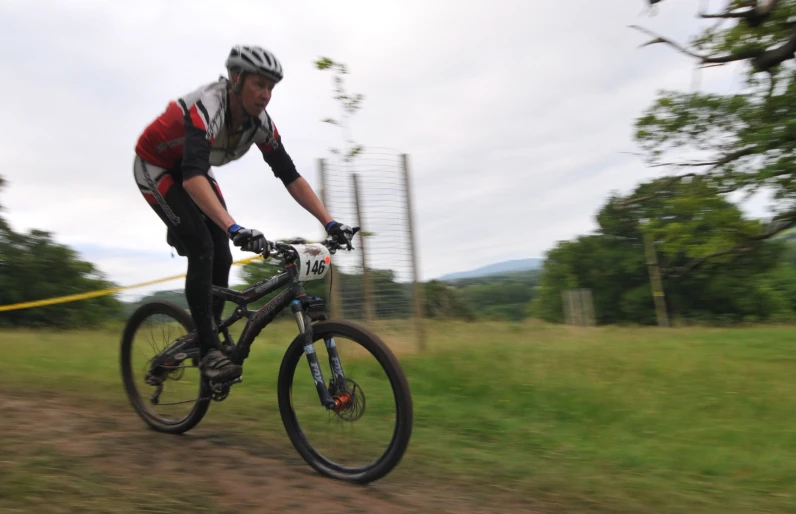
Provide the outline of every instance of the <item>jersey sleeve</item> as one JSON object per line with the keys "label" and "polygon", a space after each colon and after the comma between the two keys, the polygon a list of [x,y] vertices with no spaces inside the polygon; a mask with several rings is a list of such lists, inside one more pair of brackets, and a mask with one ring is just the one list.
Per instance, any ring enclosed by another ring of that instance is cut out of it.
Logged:
{"label": "jersey sleeve", "polygon": [[184,113],[185,136],[183,150],[182,172],[183,180],[199,175],[207,174],[210,168],[210,163],[209,159],[211,147],[220,128],[223,124],[224,110],[220,101],[212,95],[204,95],[189,107],[183,100],[179,100]]}
{"label": "jersey sleeve", "polygon": [[[275,125],[269,118],[258,133],[259,138],[255,139],[255,143],[262,153],[264,159],[271,169],[275,177],[280,179],[285,187],[300,177],[295,165],[286,150],[279,133]],[[261,129],[267,129],[269,125],[272,129],[267,132]]]}

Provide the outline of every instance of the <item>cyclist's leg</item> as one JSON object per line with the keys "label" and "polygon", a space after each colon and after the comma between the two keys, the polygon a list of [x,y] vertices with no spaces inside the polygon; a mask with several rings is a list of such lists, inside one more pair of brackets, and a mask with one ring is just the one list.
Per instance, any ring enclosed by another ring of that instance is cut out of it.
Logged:
{"label": "cyclist's leg", "polygon": [[[134,166],[136,180],[142,193],[150,205],[167,226],[173,236],[177,239],[188,259],[188,267],[185,284],[185,293],[197,330],[201,353],[203,357],[218,345],[218,335],[213,324],[211,285],[213,276],[213,264],[214,244],[203,215],[180,183],[174,181],[168,171],[150,164],[137,157]],[[224,376],[225,363],[216,363],[215,375]],[[233,370],[239,374],[239,367],[234,365]]]}
{"label": "cyclist's leg", "polygon": [[[228,234],[208,218],[206,218],[205,223],[213,243],[214,252],[213,257],[213,261],[212,284],[217,286],[228,287],[229,283],[229,274],[232,263],[232,257],[230,249],[230,240]],[[216,323],[220,323],[223,312],[224,302],[223,298],[213,298],[213,311]],[[218,184],[215,179],[211,170],[209,173],[210,180],[217,197],[226,210],[226,204]]]}

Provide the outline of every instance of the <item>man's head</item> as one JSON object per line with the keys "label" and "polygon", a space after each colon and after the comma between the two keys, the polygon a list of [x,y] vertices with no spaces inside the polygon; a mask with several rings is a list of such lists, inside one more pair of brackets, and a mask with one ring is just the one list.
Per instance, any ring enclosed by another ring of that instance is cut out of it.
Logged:
{"label": "man's head", "polygon": [[252,116],[258,116],[267,105],[270,100],[273,88],[283,77],[282,66],[273,54],[260,47],[238,45],[232,48],[226,61],[226,65],[233,92],[237,94],[243,108]]}

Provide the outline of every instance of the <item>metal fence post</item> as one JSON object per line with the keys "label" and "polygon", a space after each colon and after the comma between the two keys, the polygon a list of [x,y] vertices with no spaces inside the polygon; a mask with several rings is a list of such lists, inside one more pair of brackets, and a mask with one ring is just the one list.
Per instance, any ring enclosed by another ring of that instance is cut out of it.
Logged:
{"label": "metal fence post", "polygon": [[415,327],[419,345],[421,350],[426,350],[426,339],[424,327],[424,320],[422,286],[419,279],[416,239],[414,229],[414,214],[411,196],[411,191],[409,171],[408,155],[404,153],[402,156],[402,162],[406,202],[406,209],[412,272],[414,312]]}
{"label": "metal fence post", "polygon": [[[340,304],[339,283],[333,280],[334,273],[337,269],[333,262],[330,266],[329,272],[325,280],[326,286],[330,291],[330,299],[329,297],[330,310],[329,314],[332,318],[337,319],[341,318],[342,308]],[[329,194],[328,194],[325,159],[321,158],[318,161],[318,168],[321,196],[321,200],[325,207],[329,210]],[[325,232],[323,232],[321,237],[325,237]]]}

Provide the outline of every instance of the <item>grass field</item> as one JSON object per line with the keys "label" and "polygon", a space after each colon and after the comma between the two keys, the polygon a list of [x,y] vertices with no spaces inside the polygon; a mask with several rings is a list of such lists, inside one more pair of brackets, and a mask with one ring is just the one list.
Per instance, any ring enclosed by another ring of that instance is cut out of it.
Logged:
{"label": "grass field", "polygon": [[[509,497],[527,497],[557,511],[695,513],[796,512],[796,352],[793,326],[778,326],[735,329],[576,328],[531,323],[429,324],[429,352],[419,353],[409,344],[393,343],[410,382],[415,406],[415,426],[409,450],[395,476],[422,476],[470,491],[498,492]],[[94,409],[129,409],[123,395],[118,368],[118,331],[52,332],[0,331],[1,360],[0,391],[11,393],[45,392],[85,403],[92,400]],[[200,427],[231,425],[252,436],[288,444],[276,406],[276,376],[284,347],[293,337],[296,327],[290,323],[271,326],[259,337],[245,366],[245,379],[224,403],[214,404]],[[0,483],[25,483],[28,475],[35,476],[38,468],[29,458],[23,463],[0,463]],[[0,503],[10,490],[0,485]]]}

